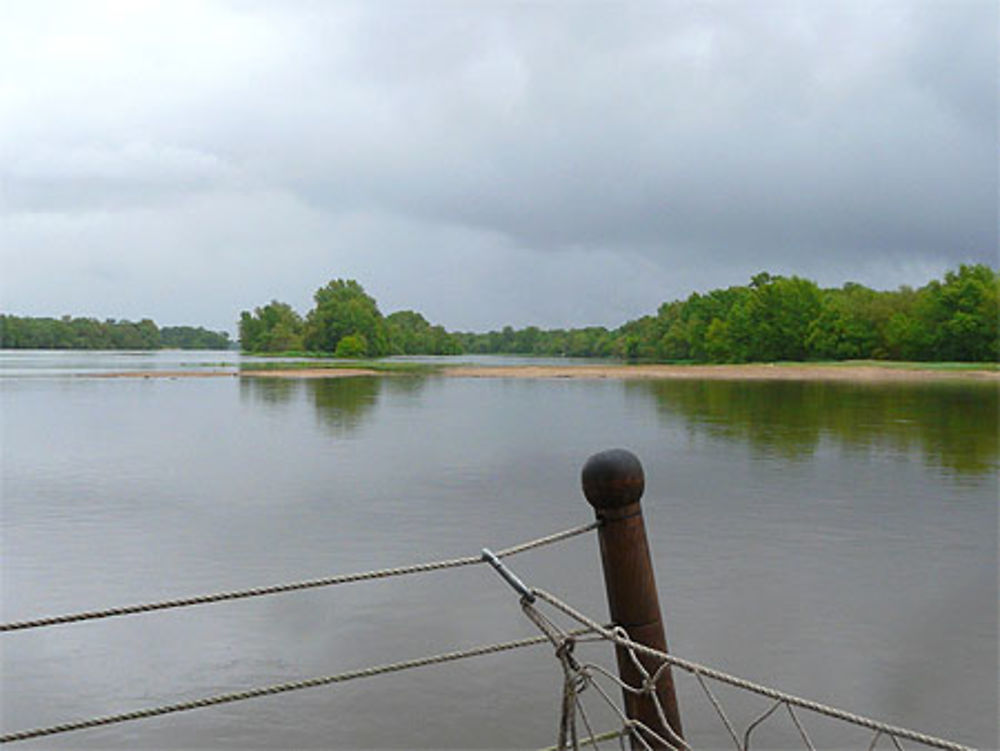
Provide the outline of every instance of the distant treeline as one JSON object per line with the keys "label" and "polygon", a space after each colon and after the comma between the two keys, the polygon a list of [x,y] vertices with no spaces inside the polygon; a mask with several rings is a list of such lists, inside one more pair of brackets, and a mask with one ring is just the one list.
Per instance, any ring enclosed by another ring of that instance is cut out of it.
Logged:
{"label": "distant treeline", "polygon": [[866,359],[925,361],[997,361],[1000,354],[998,293],[1000,289],[1000,274],[986,265],[965,265],[918,289],[902,287],[895,291],[876,291],[851,282],[839,288],[823,289],[807,279],[757,274],[748,286],[732,287],[662,305],[655,316],[643,317],[624,326],[618,331],[627,357],[714,362],[739,362]]}
{"label": "distant treeline", "polygon": [[534,327],[477,333],[450,333],[410,310],[383,317],[374,301],[355,280],[334,280],[316,292],[314,308],[303,318],[286,304],[277,301],[240,315],[240,344],[249,352],[307,351],[347,357],[376,357],[391,354],[512,354],[584,357],[613,357],[632,360],[710,362],[739,362],[861,359],[988,362],[1000,360],[1000,273],[986,265],[963,265],[918,289],[902,287],[895,291],[876,291],[855,283],[824,290],[811,280],[760,273],[747,285],[718,289],[661,305],[657,313],[628,322],[619,328],[542,329]]}
{"label": "distant treeline", "polygon": [[180,326],[159,328],[152,320],[146,319],[136,322],[109,319],[104,321],[90,318],[64,316],[60,318],[24,317],[0,314],[0,349],[79,349],[102,350],[151,350],[164,348],[187,349],[229,349],[232,343],[227,332],[213,332],[200,327]]}
{"label": "distant treeline", "polygon": [[374,299],[356,281],[336,279],[314,293],[315,307],[303,318],[287,304],[276,300],[251,312],[242,311],[239,324],[239,341],[243,350],[249,352],[299,352],[328,353],[340,357],[378,357],[393,354],[423,354],[444,355],[461,354],[463,350],[459,338],[445,331],[443,327],[431,325],[421,314],[411,311],[400,311],[387,316],[381,314]]}

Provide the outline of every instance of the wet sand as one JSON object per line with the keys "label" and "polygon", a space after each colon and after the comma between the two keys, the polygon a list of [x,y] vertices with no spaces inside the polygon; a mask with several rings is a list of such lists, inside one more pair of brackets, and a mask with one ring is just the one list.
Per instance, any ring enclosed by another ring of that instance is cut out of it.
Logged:
{"label": "wet sand", "polygon": [[740,365],[642,365],[562,366],[462,367],[446,369],[445,375],[453,377],[488,378],[536,378],[654,380],[780,380],[876,382],[955,380],[990,380],[1000,382],[1000,372],[985,370],[932,370],[913,368],[896,368],[860,365],[799,365],[744,364]]}
{"label": "wet sand", "polygon": [[[962,380],[994,381],[1000,384],[1000,372],[988,370],[939,370],[861,365],[759,364],[737,365],[580,365],[459,366],[446,368],[440,371],[443,376],[457,378],[570,379],[585,380],[615,379],[620,380],[752,380],[880,382]],[[95,374],[91,377],[112,378],[187,378],[232,377],[306,379],[393,375],[363,368],[319,368],[291,369],[227,370],[138,371]]]}
{"label": "wet sand", "polygon": [[241,377],[264,378],[300,378],[305,379],[328,378],[338,378],[381,375],[378,371],[360,368],[311,368],[307,369],[246,370],[238,372]]}

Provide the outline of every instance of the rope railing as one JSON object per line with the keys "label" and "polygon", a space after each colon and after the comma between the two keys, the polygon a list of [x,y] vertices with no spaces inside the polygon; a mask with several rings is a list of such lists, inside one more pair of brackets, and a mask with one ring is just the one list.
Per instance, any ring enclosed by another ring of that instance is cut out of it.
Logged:
{"label": "rope railing", "polygon": [[[21,741],[148,718],[370,677],[536,645],[546,641],[544,635],[511,641],[496,643],[399,662],[218,695],[122,713],[73,721],[0,735],[0,744]],[[348,574],[270,586],[109,608],[0,624],[0,632],[20,631],[70,623],[290,592],[300,590],[428,572],[473,565],[488,562],[482,554]],[[531,540],[491,553],[493,561],[572,538],[595,529],[599,523],[593,522]]]}
{"label": "rope railing", "polygon": [[[645,483],[640,461],[632,453],[618,449],[591,456],[582,472],[584,494],[599,520],[497,551],[482,549],[482,554],[261,587],[143,603],[0,624],[0,633],[241,599],[488,563],[517,592],[523,612],[540,631],[540,635],[316,677],[0,735],[0,743],[14,742],[334,684],[548,643],[553,647],[563,676],[556,751],[578,750],[582,744],[597,750],[604,741],[617,740],[623,749],[627,738],[633,749],[693,751],[693,741],[682,732],[671,670],[694,679],[737,751],[751,751],[751,741],[760,742],[760,729],[772,717],[785,714],[807,751],[817,751],[799,711],[812,712],[871,732],[867,751],[874,751],[884,738],[900,751],[904,740],[942,751],[974,751],[965,745],[890,724],[765,686],[667,653],[639,500]],[[500,559],[592,531],[598,530],[611,618],[617,625],[603,625],[545,590],[528,587]],[[727,713],[710,681],[768,700],[767,706],[740,730]],[[618,663],[617,673],[594,662],[582,661],[574,649],[583,642],[601,642],[614,645]],[[586,696],[597,697],[605,721],[608,716],[618,725],[607,732],[597,733]],[[615,689],[622,693],[624,707],[611,696]],[[559,625],[555,619],[572,621],[572,628]],[[542,609],[555,611],[550,618]]]}
{"label": "rope railing", "polygon": [[[332,576],[288,583],[137,604],[4,623],[0,623],[0,632],[12,632],[92,620],[257,597],[323,587],[423,573],[485,563],[482,555],[476,555]],[[593,530],[598,526],[598,522],[592,522],[512,546],[496,552],[496,557],[501,558],[511,556],[577,536]]]}
{"label": "rope railing", "polygon": [[[887,738],[898,751],[902,749],[900,741],[907,740],[944,751],[974,751],[969,747],[958,743],[883,722],[756,683],[644,645],[630,639],[624,629],[602,625],[546,591],[533,588],[521,600],[522,610],[556,649],[556,655],[564,672],[564,694],[557,750],[580,748],[581,737],[575,724],[579,716],[587,731],[582,740],[596,749],[600,741],[610,738],[631,738],[642,749],[667,748],[677,751],[692,751],[689,742],[672,732],[655,690],[657,683],[672,666],[695,678],[733,743],[736,751],[750,751],[753,733],[779,709],[783,707],[807,751],[817,750],[796,710],[802,709],[873,731],[868,750],[875,749],[882,738]],[[631,685],[609,670],[597,664],[580,662],[573,654],[574,645],[580,641],[573,630],[562,629],[535,606],[539,599],[571,619],[589,634],[625,650],[643,678],[641,685]],[[771,699],[772,703],[739,733],[706,678]],[[649,696],[654,703],[668,737],[627,716],[600,683],[598,678],[615,685],[625,692]],[[598,735],[594,733],[580,694],[590,688],[622,723],[620,729]],[[638,659],[640,654],[659,660],[659,668],[650,674]]]}
{"label": "rope railing", "polygon": [[[5,624],[2,630],[9,631],[206,603],[456,567],[488,562],[520,595],[522,609],[542,635],[435,654],[418,658],[126,712],[78,720],[0,735],[0,744],[22,741],[324,686],[550,643],[563,670],[563,693],[556,750],[579,749],[582,742],[597,750],[603,741],[631,739],[634,748],[692,751],[691,743],[672,730],[655,687],[672,666],[695,678],[733,743],[736,751],[750,751],[754,731],[783,707],[807,750],[817,750],[795,708],[803,709],[873,731],[868,749],[873,751],[883,737],[889,739],[896,751],[902,751],[901,739],[944,751],[974,751],[961,744],[882,722],[772,688],[693,662],[633,641],[621,627],[603,625],[545,590],[528,587],[498,559],[589,532],[599,525],[593,522],[491,553],[487,548],[480,555],[260,588]],[[739,733],[708,683],[708,679],[771,699],[772,703]],[[632,685],[599,664],[581,661],[573,652],[577,643],[602,640],[624,650],[642,678],[641,683]],[[648,696],[655,705],[660,722],[657,730],[627,714],[614,699],[602,681],[630,694]],[[597,733],[582,697],[586,691],[595,694],[620,725],[609,732]],[[562,627],[538,608],[540,601],[576,623],[574,628]],[[652,657],[658,666],[650,672],[638,656]]]}
{"label": "rope railing", "polygon": [[[0,744],[21,741],[86,729],[94,728],[241,701],[393,673],[538,645],[547,642],[546,636],[535,636],[521,639],[478,646],[462,650],[442,653],[404,661],[373,666],[334,674],[250,689],[112,715],[102,716],[0,735]],[[576,636],[585,636],[587,629],[581,629],[572,633]]]}

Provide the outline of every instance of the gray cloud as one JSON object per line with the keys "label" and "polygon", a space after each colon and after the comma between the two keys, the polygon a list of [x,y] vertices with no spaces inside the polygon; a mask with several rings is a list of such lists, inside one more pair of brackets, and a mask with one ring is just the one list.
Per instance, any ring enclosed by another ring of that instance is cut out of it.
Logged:
{"label": "gray cloud", "polygon": [[471,4],[422,2],[381,6],[339,3],[31,5],[0,11],[0,131],[4,226],[0,231],[3,307],[33,314],[69,312],[126,315],[231,328],[237,311],[279,297],[305,309],[313,290],[332,276],[356,276],[388,310],[411,306],[455,329],[532,323],[615,325],[693,290],[744,282],[756,269],[805,274],[831,285],[852,279],[875,285],[918,284],[963,260],[997,263],[997,8],[992,2],[786,3]]}

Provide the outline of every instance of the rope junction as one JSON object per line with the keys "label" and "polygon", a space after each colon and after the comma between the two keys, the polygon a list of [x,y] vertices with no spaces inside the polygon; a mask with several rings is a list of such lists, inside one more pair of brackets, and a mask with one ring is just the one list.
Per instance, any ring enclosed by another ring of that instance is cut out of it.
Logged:
{"label": "rope junction", "polygon": [[[666,748],[676,751],[692,751],[692,746],[672,730],[655,690],[657,683],[670,667],[677,668],[695,678],[733,743],[736,751],[750,751],[752,734],[776,711],[784,707],[807,751],[817,751],[795,709],[799,708],[873,731],[867,751],[873,751],[883,737],[887,737],[897,751],[902,751],[901,740],[907,740],[944,751],[973,751],[970,747],[915,731],[889,724],[771,688],[649,647],[631,640],[623,628],[602,625],[546,591],[534,588],[529,591],[533,598],[522,597],[521,606],[525,613],[556,648],[556,654],[564,673],[564,692],[557,750],[579,749],[581,740],[575,725],[578,716],[586,728],[585,742],[597,750],[599,741],[613,738],[634,740],[633,746],[645,749]],[[538,610],[535,604],[539,599],[570,618],[590,634],[624,649],[643,678],[642,685],[628,685],[611,671],[595,663],[580,663],[573,655],[574,645],[580,641],[573,631],[562,629]],[[769,707],[749,723],[740,735],[706,680],[710,679],[773,700]],[[642,723],[627,717],[600,682],[599,677],[626,692],[650,697],[663,727],[668,731],[666,738]],[[595,736],[580,694],[590,688],[621,721],[621,729]],[[661,663],[651,675],[638,659],[639,654],[653,657]]]}
{"label": "rope junction", "polygon": [[[102,618],[218,602],[478,564],[488,562],[520,596],[521,608],[542,635],[476,647],[339,673],[132,711],[0,735],[0,744],[98,727],[382,675],[542,644],[551,643],[563,673],[563,688],[556,751],[580,748],[581,742],[597,750],[603,741],[616,740],[623,750],[626,737],[634,748],[692,751],[691,744],[671,729],[655,690],[658,682],[672,666],[695,678],[738,751],[749,751],[753,732],[783,706],[807,751],[817,751],[795,709],[802,709],[874,731],[867,751],[874,751],[882,737],[887,737],[897,751],[903,751],[901,739],[944,751],[974,751],[966,746],[878,721],[780,691],[648,647],[630,639],[622,627],[601,625],[550,593],[524,585],[499,559],[573,537],[595,529],[599,523],[591,523],[501,550],[495,554],[486,548],[480,555],[323,578],[292,583],[0,624],[0,631],[16,631]],[[706,679],[716,681],[773,700],[769,707],[738,733]],[[642,677],[641,685],[630,685],[600,664],[580,661],[574,652],[577,643],[604,641],[624,650]],[[630,694],[650,696],[667,737],[626,714],[602,683],[609,683]],[[605,733],[595,733],[584,699],[586,694],[596,696],[620,726]],[[562,628],[538,608],[542,602],[576,623],[574,628]],[[658,666],[651,674],[638,659],[640,655],[656,659]]]}

